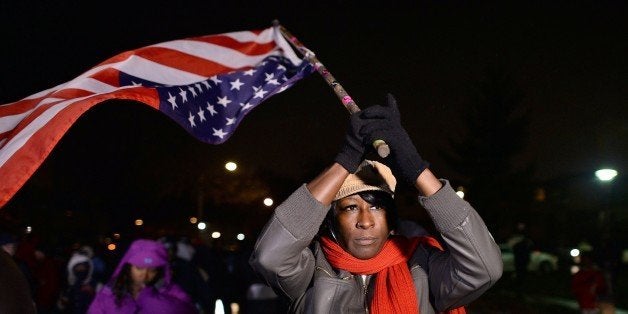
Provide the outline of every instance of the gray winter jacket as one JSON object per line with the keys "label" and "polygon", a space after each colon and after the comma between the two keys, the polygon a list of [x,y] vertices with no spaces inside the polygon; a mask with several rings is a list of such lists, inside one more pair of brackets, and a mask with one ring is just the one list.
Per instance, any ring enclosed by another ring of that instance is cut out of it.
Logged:
{"label": "gray winter jacket", "polygon": [[[276,292],[289,298],[291,311],[298,313],[368,313],[368,306],[372,293],[374,280],[332,268],[326,259],[317,241],[313,241],[330,207],[316,201],[304,184],[278,207],[260,235],[249,263]],[[480,296],[500,278],[502,273],[502,263],[500,251],[482,219],[469,203],[457,196],[447,180],[441,180],[444,186],[436,193],[428,197],[419,197],[419,202],[427,210],[443,240],[444,251],[420,244],[408,264],[414,282],[420,313],[429,314],[466,305]]]}

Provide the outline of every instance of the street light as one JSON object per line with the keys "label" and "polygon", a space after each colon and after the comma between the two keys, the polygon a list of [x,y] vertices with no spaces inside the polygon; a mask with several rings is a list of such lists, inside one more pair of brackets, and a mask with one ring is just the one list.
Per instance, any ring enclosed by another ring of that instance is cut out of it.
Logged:
{"label": "street light", "polygon": [[205,222],[201,222],[197,224],[197,228],[200,230],[205,230],[207,226]]}
{"label": "street light", "polygon": [[[601,229],[600,244],[602,251],[607,246],[613,237],[613,233],[611,213],[611,206],[613,201],[611,192],[613,187],[610,183],[618,174],[618,173],[615,169],[606,168],[600,169],[595,172],[596,177],[605,185],[604,206],[600,211],[599,216],[599,221]],[[602,260],[602,270],[607,280],[607,293],[612,299],[613,291],[615,288],[614,267],[608,260]]]}
{"label": "street light", "polygon": [[604,182],[611,181],[617,176],[618,172],[616,170],[607,168],[605,169],[596,170],[595,175],[600,181]]}
{"label": "street light", "polygon": [[237,168],[237,164],[234,162],[230,161],[225,164],[226,171],[227,170],[231,172],[235,171]]}
{"label": "street light", "polygon": [[268,197],[263,200],[264,205],[268,207],[273,206],[271,205],[275,202],[273,202],[272,198],[270,198]]}
{"label": "street light", "polygon": [[610,225],[611,203],[611,193],[612,185],[605,183],[609,183],[619,174],[615,169],[607,168],[603,168],[595,171],[595,175],[602,184],[606,186],[603,187],[605,193],[604,198],[604,205],[599,214],[599,222],[602,227],[603,233],[609,232]]}

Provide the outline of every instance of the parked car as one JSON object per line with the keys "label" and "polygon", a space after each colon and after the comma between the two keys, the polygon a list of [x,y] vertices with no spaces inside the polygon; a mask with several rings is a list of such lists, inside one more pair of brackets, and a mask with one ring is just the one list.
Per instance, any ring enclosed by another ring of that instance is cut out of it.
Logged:
{"label": "parked car", "polygon": [[[527,267],[529,272],[534,272],[547,273],[555,271],[558,269],[558,258],[556,255],[538,250],[532,250],[530,253],[530,261]],[[504,272],[515,272],[515,263],[513,250],[511,246],[507,244],[499,244],[501,252],[504,268],[503,267]]]}

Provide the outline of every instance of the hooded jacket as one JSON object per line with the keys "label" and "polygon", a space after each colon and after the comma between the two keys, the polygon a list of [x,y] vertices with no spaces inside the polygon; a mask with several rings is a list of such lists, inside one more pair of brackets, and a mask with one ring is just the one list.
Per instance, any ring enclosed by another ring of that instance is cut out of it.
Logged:
{"label": "hooded jacket", "polygon": [[75,273],[73,269],[76,265],[83,263],[87,263],[88,268],[87,269],[87,273],[86,275],[79,284],[89,284],[92,279],[93,265],[91,260],[88,256],[78,253],[74,253],[71,257],[67,265],[67,280],[69,285],[71,286],[77,283],[77,278]]}
{"label": "hooded jacket", "polygon": [[[118,313],[122,314],[131,313],[155,313],[184,314],[197,312],[189,296],[176,284],[172,282],[172,275],[168,260],[166,248],[160,242],[144,239],[140,239],[133,242],[117,266],[108,284],[99,291],[89,308],[88,313]],[[126,263],[139,267],[163,267],[163,278],[154,286],[146,286],[139,294],[135,300],[129,293],[122,298],[120,306],[116,305],[116,297],[112,290],[113,285]]]}
{"label": "hooded jacket", "polygon": [[[291,313],[368,313],[368,304],[373,295],[374,275],[362,277],[341,269],[334,269],[326,259],[315,236],[330,207],[316,201],[304,184],[278,207],[260,235],[250,260],[252,266],[278,294],[282,294],[289,300]],[[430,215],[443,240],[444,251],[421,244],[408,262],[421,314],[433,314],[467,305],[485,292],[501,277],[503,265],[500,251],[481,218],[469,203],[457,196],[447,180],[442,180],[444,186],[436,193],[428,197],[419,197],[419,201]]]}
{"label": "hooded jacket", "polygon": [[[57,302],[57,308],[64,313],[85,313],[95,296],[96,292],[103,285],[92,279],[92,272],[93,266],[89,257],[81,253],[76,252],[70,258],[67,265],[67,286],[61,294]],[[78,269],[74,268],[79,265],[85,266]]]}

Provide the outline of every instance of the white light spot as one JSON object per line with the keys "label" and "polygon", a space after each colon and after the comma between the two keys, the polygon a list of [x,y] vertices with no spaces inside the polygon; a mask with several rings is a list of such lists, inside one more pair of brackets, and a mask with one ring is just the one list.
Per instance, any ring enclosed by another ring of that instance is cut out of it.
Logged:
{"label": "white light spot", "polygon": [[265,198],[263,201],[264,205],[268,207],[272,206],[274,202],[271,198]]}
{"label": "white light spot", "polygon": [[237,168],[237,164],[234,162],[230,162],[232,161],[228,162],[225,165],[226,170],[231,171],[235,171]]}

